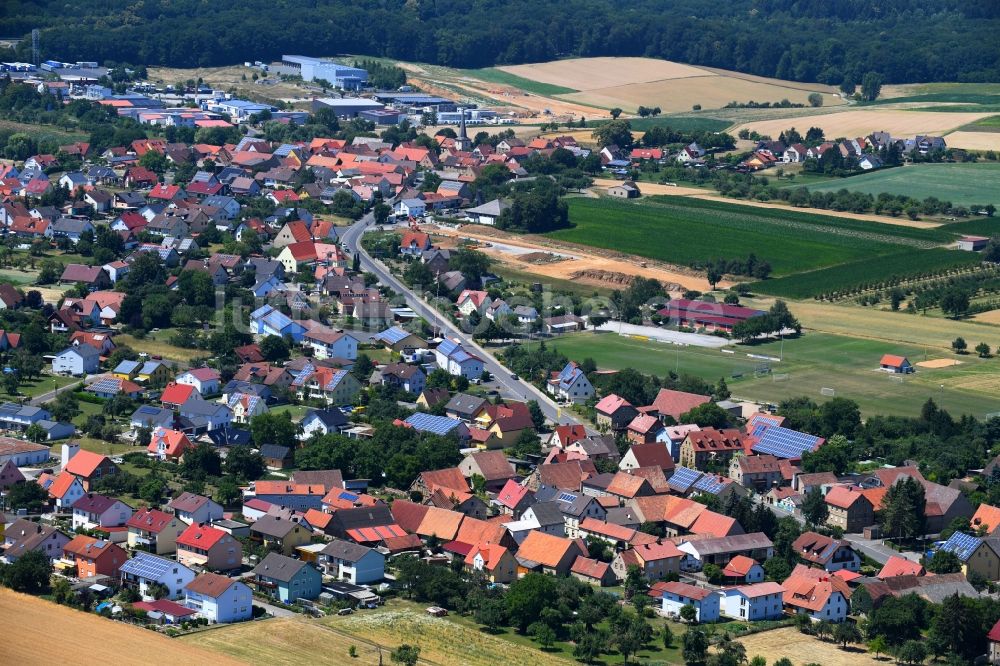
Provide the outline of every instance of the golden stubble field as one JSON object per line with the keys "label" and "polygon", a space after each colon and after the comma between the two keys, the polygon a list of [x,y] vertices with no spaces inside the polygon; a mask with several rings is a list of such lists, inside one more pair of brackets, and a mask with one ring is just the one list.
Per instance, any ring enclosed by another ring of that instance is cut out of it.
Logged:
{"label": "golden stubble field", "polygon": [[601,58],[580,58],[498,68],[506,72],[532,80],[573,89],[579,92],[555,96],[559,99],[606,108],[619,107],[632,113],[638,106],[659,106],[664,113],[689,111],[696,103],[707,109],[719,108],[732,101],[745,102],[750,100],[776,102],[786,99],[796,103],[807,103],[809,94],[817,92],[823,95],[825,107],[844,103],[830,86],[791,82],[649,58]]}
{"label": "golden stubble field", "polygon": [[764,656],[770,664],[783,657],[791,660],[793,664],[817,663],[826,666],[872,666],[888,662],[875,660],[874,656],[857,646],[852,646],[852,650],[843,650],[833,643],[821,641],[814,637],[804,634],[791,627],[787,627],[770,631],[754,634],[736,639],[746,647],[746,653],[749,658],[759,655]]}
{"label": "golden stubble field", "polygon": [[56,661],[80,659],[105,660],[116,663],[144,666],[189,666],[194,664],[233,665],[243,663],[228,657],[212,653],[191,644],[177,641],[147,630],[113,621],[55,604],[41,599],[0,588],[0,614],[4,627],[0,663],[22,666],[49,665]]}
{"label": "golden stubble field", "polygon": [[[930,111],[914,111],[902,109],[856,109],[807,117],[783,118],[746,122],[733,130],[734,135],[743,128],[776,138],[782,131],[795,127],[803,132],[811,126],[821,127],[828,138],[865,136],[874,131],[888,131],[894,136],[911,137],[920,134],[945,134],[957,128],[993,114],[985,113]],[[950,136],[948,142],[953,145]]]}

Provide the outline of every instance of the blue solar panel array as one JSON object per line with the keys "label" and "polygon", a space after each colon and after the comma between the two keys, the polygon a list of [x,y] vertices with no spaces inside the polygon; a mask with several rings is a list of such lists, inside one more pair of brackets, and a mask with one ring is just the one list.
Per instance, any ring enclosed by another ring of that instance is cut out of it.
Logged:
{"label": "blue solar panel array", "polygon": [[780,458],[791,459],[801,458],[803,453],[813,450],[820,438],[809,434],[778,426],[757,426],[754,433],[758,440],[752,448],[754,452],[761,454],[769,454]]}
{"label": "blue solar panel array", "polygon": [[698,480],[703,475],[699,471],[681,466],[678,466],[668,481],[668,485],[673,489],[683,493],[688,491]]}
{"label": "blue solar panel array", "polygon": [[410,334],[398,326],[394,326],[379,333],[376,338],[390,344],[395,344],[404,339]]}
{"label": "blue solar panel array", "polygon": [[91,392],[111,394],[114,393],[118,393],[121,389],[121,380],[119,379],[106,377],[92,384],[88,388]]}
{"label": "blue solar panel array", "polygon": [[460,421],[443,416],[439,416],[423,413],[415,413],[406,419],[406,423],[418,431],[441,435],[446,434],[458,426]]}
{"label": "blue solar panel array", "polygon": [[962,562],[967,561],[976,550],[982,543],[982,539],[960,532],[954,532],[948,540],[940,546],[939,550],[954,553]]}
{"label": "blue solar panel array", "polygon": [[694,488],[699,491],[715,495],[719,493],[723,489],[725,484],[719,481],[717,477],[713,475],[704,475],[694,483]]}
{"label": "blue solar panel array", "polygon": [[166,575],[171,568],[178,565],[176,563],[163,558],[140,552],[134,557],[123,564],[120,570],[122,572],[149,579],[159,579]]}
{"label": "blue solar panel array", "polygon": [[558,501],[566,502],[570,503],[574,502],[577,498],[576,494],[568,493],[561,493],[558,497]]}

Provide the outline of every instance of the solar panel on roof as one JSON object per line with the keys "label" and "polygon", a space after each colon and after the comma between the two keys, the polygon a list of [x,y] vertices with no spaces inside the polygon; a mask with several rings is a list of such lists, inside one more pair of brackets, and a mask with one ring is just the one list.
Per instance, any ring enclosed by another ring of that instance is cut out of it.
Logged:
{"label": "solar panel on roof", "polygon": [[442,435],[448,433],[458,425],[458,421],[447,417],[439,416],[423,413],[416,413],[406,419],[406,423],[419,431]]}
{"label": "solar panel on roof", "polygon": [[723,489],[724,485],[716,477],[708,475],[704,475],[694,483],[694,489],[711,494],[718,494]]}
{"label": "solar panel on roof", "polygon": [[672,488],[682,491],[687,491],[698,479],[702,474],[696,470],[684,467],[677,467],[668,481],[668,485]]}
{"label": "solar panel on roof", "polygon": [[804,453],[812,450],[816,445],[819,439],[818,437],[779,426],[762,427],[755,428],[755,432],[761,431],[757,442],[752,448],[756,453],[768,454],[783,458],[800,458]]}
{"label": "solar panel on roof", "polygon": [[967,560],[983,541],[979,538],[960,532],[955,532],[939,549],[954,553],[959,559],[963,561]]}
{"label": "solar panel on roof", "polygon": [[569,493],[561,493],[558,498],[559,501],[568,502],[572,502],[576,500],[576,495]]}

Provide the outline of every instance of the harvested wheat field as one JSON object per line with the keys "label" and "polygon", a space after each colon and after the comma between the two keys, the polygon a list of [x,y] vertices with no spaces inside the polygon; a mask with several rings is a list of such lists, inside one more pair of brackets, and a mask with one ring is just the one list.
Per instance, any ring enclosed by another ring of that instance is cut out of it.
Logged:
{"label": "harvested wheat field", "polygon": [[[702,76],[670,79],[592,89],[559,96],[559,99],[569,100],[605,108],[618,107],[633,113],[639,106],[659,106],[664,113],[689,112],[695,103],[706,109],[719,109],[731,102],[743,102],[753,101],[774,103],[786,99],[794,103],[807,104],[809,95],[818,91],[787,87],[770,83],[762,83],[734,77],[726,77],[707,72]],[[840,98],[830,94],[823,94],[824,104],[829,107],[841,103]]]}
{"label": "harvested wheat field", "polygon": [[935,369],[953,367],[961,364],[961,361],[953,359],[934,359],[930,360],[917,362],[914,365],[921,368]]}
{"label": "harvested wheat field", "polygon": [[[4,636],[0,662],[25,666],[36,664],[47,666],[56,660],[73,656],[118,654],[120,663],[155,666],[202,664],[236,665],[242,662],[214,654],[190,644],[165,637],[151,631],[113,621],[27,595],[0,588],[0,617],[4,618]],[[69,654],[60,644],[57,637],[71,637],[72,647]]]}
{"label": "harvested wheat field", "polygon": [[1000,310],[991,310],[977,314],[972,317],[975,321],[990,324],[1000,324]]}
{"label": "harvested wheat field", "polygon": [[758,655],[765,656],[769,664],[781,658],[788,658],[795,664],[816,663],[825,666],[869,666],[883,663],[859,646],[853,646],[848,650],[843,650],[833,643],[821,641],[813,636],[803,634],[791,626],[738,638],[737,640],[745,646],[748,659]]}
{"label": "harvested wheat field", "polygon": [[[928,112],[886,109],[864,109],[821,114],[813,117],[784,118],[750,122],[740,125],[733,133],[745,128],[758,133],[775,137],[790,127],[797,127],[803,131],[811,126],[821,127],[827,137],[847,137],[864,136],[874,131],[888,131],[894,136],[911,137],[920,134],[944,134],[952,130],[993,114],[987,113],[951,112]],[[949,137],[948,144],[953,145]]]}
{"label": "harvested wheat field", "polygon": [[597,57],[593,58],[578,58],[539,63],[500,67],[496,68],[530,80],[582,91],[608,87],[673,79],[711,75],[706,69],[675,62],[650,58],[628,57]]}
{"label": "harvested wheat field", "polygon": [[945,137],[949,147],[970,150],[1000,150],[1000,132],[985,132],[963,131],[958,131],[947,134]]}
{"label": "harvested wheat field", "polygon": [[[710,192],[702,188],[689,187],[683,186],[674,186],[663,184],[642,182],[638,184],[642,195],[672,195],[676,196],[699,195],[703,195]],[[622,181],[610,179],[594,179],[592,184],[596,187],[605,189],[620,185]]]}

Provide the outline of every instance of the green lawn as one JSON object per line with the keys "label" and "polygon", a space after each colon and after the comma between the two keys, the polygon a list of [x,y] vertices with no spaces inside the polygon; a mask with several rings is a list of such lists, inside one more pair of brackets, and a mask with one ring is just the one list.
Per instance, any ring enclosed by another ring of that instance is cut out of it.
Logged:
{"label": "green lawn", "polygon": [[991,203],[1000,204],[1000,163],[961,163],[921,164],[881,170],[810,186],[810,191],[825,192],[835,192],[842,189],[874,195],[884,192],[922,199],[931,196],[958,204],[966,205]]}
{"label": "green lawn", "polygon": [[[918,346],[819,333],[808,333],[799,338],[750,346],[734,345],[732,354],[696,347],[683,347],[622,337],[612,333],[598,334],[587,332],[562,337],[546,343],[578,362],[590,356],[601,369],[635,368],[647,373],[663,376],[670,372],[693,375],[713,382],[725,377],[734,397],[776,403],[789,397],[806,396],[820,402],[830,398],[820,393],[821,388],[834,389],[836,395],[857,401],[865,415],[880,414],[916,415],[927,398],[932,397],[941,406],[956,415],[966,413],[979,417],[1000,410],[996,396],[1000,381],[1000,359],[978,359],[971,355],[962,357],[962,365],[945,369],[920,369],[900,383],[875,370],[882,353],[905,354],[913,363],[929,358],[952,357],[942,353],[930,353]],[[770,363],[772,374],[755,377],[755,371],[764,361],[747,357],[748,353],[779,357],[784,360]]]}
{"label": "green lawn", "polygon": [[86,141],[88,137],[88,132],[68,131],[52,126],[46,125],[23,123],[7,120],[0,120],[0,130],[7,130],[14,132],[27,134],[38,142],[52,142],[61,145],[79,141]]}
{"label": "green lawn", "polygon": [[[105,455],[112,456],[141,451],[143,449],[124,442],[109,442],[102,440],[89,437],[82,437],[74,440],[80,443],[82,449]],[[142,475],[146,474],[150,471],[146,469],[139,474]]]}
{"label": "green lawn", "polygon": [[539,282],[553,291],[564,292],[585,297],[590,297],[595,295],[606,296],[610,295],[613,290],[605,287],[600,287],[524,272],[498,264],[492,267],[492,271],[512,286],[520,286],[526,289],[530,288],[532,284]]}
{"label": "green lawn", "polygon": [[289,413],[293,421],[298,422],[306,413],[310,408],[303,405],[281,405],[269,410],[273,414],[278,414]]}
{"label": "green lawn", "polygon": [[654,196],[643,199],[641,203],[601,199],[572,198],[567,200],[572,228],[550,232],[556,238],[685,265],[719,258],[744,259],[751,253],[771,264],[776,277],[896,252],[906,248],[927,248],[953,238],[948,231],[920,229],[785,210],[751,207],[734,203],[696,200],[686,197]]}
{"label": "green lawn", "polygon": [[482,81],[518,88],[524,91],[542,96],[552,96],[580,92],[570,88],[532,80],[495,68],[485,68],[474,70],[466,70],[463,74]]}
{"label": "green lawn", "polygon": [[21,395],[33,398],[44,393],[60,388],[69,384],[81,382],[80,378],[64,376],[43,375],[43,376],[21,384],[18,390]]}

